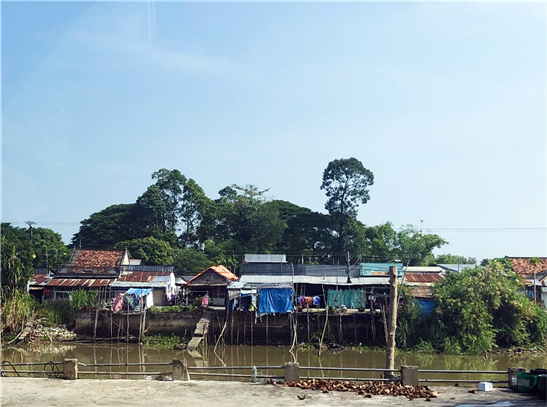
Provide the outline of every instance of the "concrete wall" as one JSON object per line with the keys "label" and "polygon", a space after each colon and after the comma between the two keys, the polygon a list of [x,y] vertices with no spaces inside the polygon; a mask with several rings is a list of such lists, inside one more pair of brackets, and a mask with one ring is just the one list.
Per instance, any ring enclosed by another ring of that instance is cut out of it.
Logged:
{"label": "concrete wall", "polygon": [[[155,335],[159,334],[166,335],[191,336],[202,313],[187,312],[167,313],[161,313],[155,314],[147,311],[145,325],[147,335]],[[97,326],[97,337],[116,337],[121,330],[120,336],[126,336],[124,331],[129,325],[129,332],[133,335],[138,335],[141,314],[134,314],[126,315],[113,313],[110,311],[103,311],[99,316]],[[93,336],[95,320],[95,311],[81,311],[77,315],[74,331],[78,334]]]}
{"label": "concrete wall", "polygon": [[[263,345],[290,344],[294,335],[289,314],[263,316],[257,320],[252,312],[234,312],[228,316],[227,325],[224,334],[224,343],[229,344]],[[326,331],[325,342],[330,342],[329,337],[336,343],[371,344],[385,344],[385,335],[381,318],[377,315],[373,318],[368,314],[358,314],[354,315],[330,315]],[[146,335],[172,335],[191,337],[202,314],[194,312],[169,312],[155,314],[147,311],[146,318]],[[107,338],[120,336],[125,337],[125,330],[129,322],[129,332],[133,335],[138,336],[140,318],[140,314],[125,315],[117,314],[107,311],[106,315],[100,314],[98,319],[97,336]],[[325,323],[325,315],[312,314],[308,317],[304,314],[298,314],[296,329],[298,342],[317,342],[323,330]],[[74,331],[79,334],[92,336],[94,331],[95,311],[86,312],[80,311],[77,316]],[[213,312],[208,335],[209,344],[217,341],[225,322],[225,311]],[[110,318],[113,322],[111,330]]]}

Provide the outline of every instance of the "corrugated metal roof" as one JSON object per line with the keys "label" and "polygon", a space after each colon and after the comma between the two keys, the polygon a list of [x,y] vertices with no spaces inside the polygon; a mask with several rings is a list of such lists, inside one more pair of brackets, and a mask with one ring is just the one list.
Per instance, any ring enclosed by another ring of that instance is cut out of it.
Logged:
{"label": "corrugated metal roof", "polygon": [[115,280],[113,279],[87,279],[77,278],[73,279],[65,278],[53,278],[43,286],[50,287],[87,287],[85,288],[95,287],[93,288],[110,286]]}
{"label": "corrugated metal roof", "polygon": [[206,272],[211,269],[212,270],[226,279],[230,281],[237,281],[238,277],[236,276],[225,267],[223,265],[220,265],[216,266],[211,266],[202,272],[194,276],[189,280],[188,279],[188,283],[190,283]]}
{"label": "corrugated metal roof", "polygon": [[243,261],[247,263],[286,263],[286,254],[245,254]]}
{"label": "corrugated metal roof", "polygon": [[119,268],[123,272],[164,272],[169,273],[174,272],[174,266],[170,265],[124,265]]}
{"label": "corrugated metal roof", "polygon": [[29,285],[43,285],[53,277],[46,275],[48,274],[37,274],[32,277],[29,282]]}
{"label": "corrugated metal roof", "polygon": [[116,281],[111,284],[111,287],[116,288],[130,288],[135,287],[148,288],[146,287],[155,288],[164,288],[168,286],[167,282],[163,281],[144,282],[132,281],[131,282],[127,281]]}
{"label": "corrugated metal roof", "polygon": [[389,277],[380,277],[376,276],[364,277],[352,277],[350,285],[347,282],[347,277],[338,277],[300,276],[279,276],[257,275],[245,275],[241,277],[240,281],[244,283],[265,284],[288,283],[309,284],[338,285],[342,286],[353,285],[389,285]]}
{"label": "corrugated metal roof", "polygon": [[431,287],[425,287],[421,286],[423,287],[412,287],[411,290],[412,293],[415,298],[433,298],[433,294],[432,289]]}
{"label": "corrugated metal roof", "polygon": [[165,281],[169,281],[170,279],[171,273],[167,272],[159,272],[135,271],[128,274],[121,275],[117,280],[119,282],[144,282]]}
{"label": "corrugated metal roof", "polygon": [[445,280],[445,275],[442,273],[428,273],[430,272],[423,273],[414,273],[405,273],[405,281],[408,283],[433,283]]}
{"label": "corrugated metal roof", "polygon": [[405,268],[405,272],[408,273],[414,273],[418,272],[423,273],[429,272],[430,273],[438,273],[444,271],[444,269],[438,266],[408,266],[406,267]]}

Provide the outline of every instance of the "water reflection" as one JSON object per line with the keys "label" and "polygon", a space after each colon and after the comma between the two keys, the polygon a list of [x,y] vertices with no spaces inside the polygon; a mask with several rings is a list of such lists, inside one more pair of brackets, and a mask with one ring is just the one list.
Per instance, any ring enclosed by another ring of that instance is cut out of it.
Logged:
{"label": "water reflection", "polygon": [[[133,363],[170,363],[174,358],[181,359],[186,358],[190,367],[219,366],[280,366],[293,359],[287,346],[274,347],[270,346],[206,346],[198,352],[189,352],[177,350],[151,350],[135,344],[42,344],[38,346],[16,347],[12,346],[4,348],[2,352],[2,359],[15,363],[61,361],[65,358],[75,358],[86,365],[112,363],[120,364]],[[403,365],[414,365],[426,370],[485,370],[506,371],[508,367],[539,368],[547,366],[547,355],[533,356],[516,356],[498,355],[476,356],[436,355],[424,355],[400,353],[396,355],[396,367]],[[385,367],[385,353],[381,351],[344,350],[323,352],[320,356],[316,349],[294,350],[297,361],[302,366],[361,368],[361,367],[380,368]],[[124,377],[123,372],[141,372],[145,374],[157,372],[167,373],[171,366],[137,366],[83,367],[79,369],[83,372],[111,371],[119,374],[115,377]],[[302,370],[301,376],[327,377],[380,378],[379,372],[345,372],[322,370]],[[467,374],[459,376],[461,379],[506,380],[507,375],[475,375]],[[420,378],[453,378],[454,376],[421,373]],[[283,371],[271,369],[259,369],[259,374],[278,375]],[[222,373],[251,373],[250,369],[242,371],[232,370]],[[191,373],[197,379],[206,379],[206,376],[198,376],[196,371]],[[144,376],[132,376],[140,379]]]}

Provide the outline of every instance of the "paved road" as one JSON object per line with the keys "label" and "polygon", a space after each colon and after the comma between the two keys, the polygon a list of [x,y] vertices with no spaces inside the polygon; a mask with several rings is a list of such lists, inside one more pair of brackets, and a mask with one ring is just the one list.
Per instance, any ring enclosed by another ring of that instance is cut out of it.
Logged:
{"label": "paved road", "polygon": [[153,406],[196,406],[200,405],[230,407],[276,407],[299,406],[315,407],[400,406],[408,407],[451,406],[462,406],[466,407],[496,403],[499,407],[526,406],[545,406],[545,401],[533,397],[512,392],[506,389],[495,389],[491,392],[468,393],[469,388],[459,387],[434,387],[440,396],[428,402],[423,399],[415,399],[411,401],[403,397],[381,396],[365,398],[354,393],[333,392],[326,394],[275,385],[219,381],[166,382],[145,380],[99,380],[83,379],[72,381],[53,379],[7,377],[0,379],[1,391],[0,405],[5,406],[56,406],[71,407],[144,405]]}

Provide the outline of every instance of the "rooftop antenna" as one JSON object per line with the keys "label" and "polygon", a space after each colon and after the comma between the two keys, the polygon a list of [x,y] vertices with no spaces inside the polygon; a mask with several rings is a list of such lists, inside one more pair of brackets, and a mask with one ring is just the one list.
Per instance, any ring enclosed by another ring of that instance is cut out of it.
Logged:
{"label": "rooftop antenna", "polygon": [[33,221],[26,221],[25,223],[29,226],[30,232],[30,237],[32,241],[33,235],[33,225],[34,225],[37,223]]}

